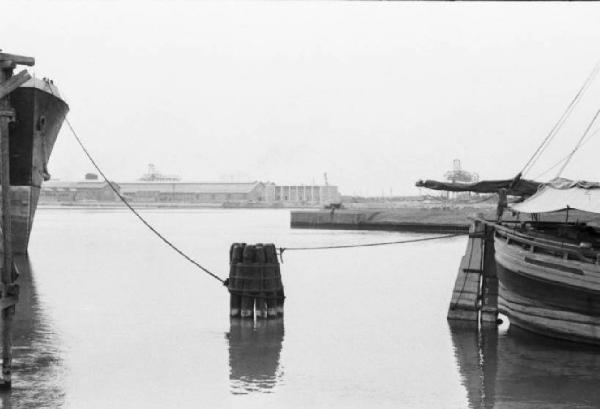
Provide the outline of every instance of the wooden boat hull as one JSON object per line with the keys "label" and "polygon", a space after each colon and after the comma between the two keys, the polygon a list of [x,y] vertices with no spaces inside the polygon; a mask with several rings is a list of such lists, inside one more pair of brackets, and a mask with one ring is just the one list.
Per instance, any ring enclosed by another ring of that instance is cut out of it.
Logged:
{"label": "wooden boat hull", "polygon": [[510,243],[502,237],[495,237],[495,255],[499,286],[498,306],[500,311],[509,317],[511,324],[527,330],[551,337],[586,343],[600,344],[600,265],[577,260],[569,260],[549,254],[533,252],[525,246]]}
{"label": "wooden boat hull", "polygon": [[55,86],[48,81],[33,79],[28,82],[10,94],[10,102],[15,111],[15,121],[11,123],[9,128],[10,158],[10,195],[12,223],[12,240],[13,252],[20,254],[26,254],[33,222],[43,180],[48,177],[47,165],[59,131],[68,111],[68,106],[61,98]]}

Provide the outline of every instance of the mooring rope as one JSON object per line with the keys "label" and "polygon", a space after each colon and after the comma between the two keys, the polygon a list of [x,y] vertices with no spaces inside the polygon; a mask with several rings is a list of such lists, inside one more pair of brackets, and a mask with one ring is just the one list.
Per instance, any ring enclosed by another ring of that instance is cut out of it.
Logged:
{"label": "mooring rope", "polygon": [[131,206],[125,197],[123,197],[113,184],[106,176],[97,164],[78,136],[76,132],[67,117],[65,121],[76,140],[83,151],[92,164],[112,190],[117,196],[141,222],[166,244],[191,263],[204,272],[222,283],[222,284],[227,285],[227,281],[218,276],[204,267],[181,250],[159,232]]}
{"label": "mooring rope", "polygon": [[[72,134],[88,159],[104,180],[115,194],[138,219],[161,240],[188,261],[207,274],[219,281],[226,286],[230,283],[228,279],[223,279],[204,267],[181,250],[165,237],[135,210],[124,196],[117,189],[97,164],[79,137],[69,120],[65,116],[65,121]],[[283,254],[285,251],[308,250],[342,249],[345,248],[370,247],[387,245],[411,243],[435,240],[460,236],[467,233],[458,233],[417,239],[358,244],[305,247],[279,247],[279,255],[282,263],[283,261]]]}
{"label": "mooring rope", "polygon": [[371,243],[358,244],[340,245],[318,246],[304,247],[278,247],[280,259],[283,263],[283,253],[286,251],[319,250],[336,249],[355,248],[362,247],[369,247],[389,245],[413,243],[418,242],[435,240],[461,236],[469,233],[457,233],[453,234],[423,238],[394,241],[379,242]]}

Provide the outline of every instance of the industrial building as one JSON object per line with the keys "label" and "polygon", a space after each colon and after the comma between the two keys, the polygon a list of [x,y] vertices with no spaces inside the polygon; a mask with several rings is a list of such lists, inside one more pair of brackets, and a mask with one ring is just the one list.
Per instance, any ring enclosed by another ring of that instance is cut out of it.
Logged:
{"label": "industrial building", "polygon": [[[54,203],[59,202],[106,202],[117,201],[118,197],[106,181],[90,180],[76,182],[48,181],[43,183],[39,200],[41,203],[48,202]],[[119,185],[112,181],[112,185],[119,190]]]}
{"label": "industrial building", "polygon": [[266,187],[266,197],[269,202],[282,203],[291,203],[321,205],[333,203],[339,203],[341,199],[337,186],[325,185],[321,186],[309,185],[282,185],[268,184]]}
{"label": "industrial building", "polygon": [[133,202],[173,202],[196,203],[254,202],[265,202],[265,184],[261,182],[239,183],[212,183],[157,181],[137,181],[133,182],[125,182],[119,183],[120,189],[120,193],[126,198]]}
{"label": "industrial building", "polygon": [[[137,181],[113,183],[121,195],[133,203],[168,203],[197,204],[268,207],[283,207],[308,206],[317,207],[340,202],[341,197],[336,186],[328,185],[319,186],[315,185],[277,185],[271,182],[262,182],[258,181],[243,183],[235,182],[223,183],[185,182],[176,176],[162,177],[152,165],[146,174]],[[114,202],[119,200],[117,196],[106,182],[98,181],[97,176],[93,174],[86,174],[86,180],[77,182],[49,181],[43,184],[40,197],[41,202]]]}

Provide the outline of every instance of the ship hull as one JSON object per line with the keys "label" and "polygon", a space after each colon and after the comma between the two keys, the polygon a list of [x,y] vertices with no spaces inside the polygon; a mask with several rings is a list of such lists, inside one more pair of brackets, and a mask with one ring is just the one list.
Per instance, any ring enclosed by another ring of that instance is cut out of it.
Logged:
{"label": "ship hull", "polygon": [[58,134],[68,111],[68,106],[61,98],[55,86],[46,81],[35,79],[25,84],[10,94],[10,103],[15,111],[15,121],[9,125],[10,189],[12,248],[13,252],[19,254],[26,254],[41,188],[43,181],[49,177],[48,170],[48,162]]}
{"label": "ship hull", "polygon": [[495,239],[495,255],[499,286],[498,306],[500,312],[507,315],[512,325],[550,337],[600,345],[600,266],[593,263],[565,258],[542,252],[537,253],[526,246],[511,243],[498,235]]}

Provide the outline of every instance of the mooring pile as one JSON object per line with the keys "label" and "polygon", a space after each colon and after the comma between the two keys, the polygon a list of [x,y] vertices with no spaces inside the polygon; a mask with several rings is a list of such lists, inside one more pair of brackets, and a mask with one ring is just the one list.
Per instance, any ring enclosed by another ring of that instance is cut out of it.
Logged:
{"label": "mooring pile", "polygon": [[251,319],[256,315],[256,319],[273,318],[283,315],[284,299],[284,292],[275,244],[258,244],[252,245],[244,243],[233,243],[230,249],[230,273],[227,286],[230,293],[230,316]]}
{"label": "mooring pile", "polygon": [[496,324],[498,317],[498,278],[496,269],[495,256],[494,236],[495,228],[493,224],[481,219],[475,219],[470,229],[469,238],[465,254],[462,258],[455,284],[447,316],[449,321],[467,321],[478,322],[482,324]]}

